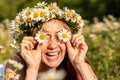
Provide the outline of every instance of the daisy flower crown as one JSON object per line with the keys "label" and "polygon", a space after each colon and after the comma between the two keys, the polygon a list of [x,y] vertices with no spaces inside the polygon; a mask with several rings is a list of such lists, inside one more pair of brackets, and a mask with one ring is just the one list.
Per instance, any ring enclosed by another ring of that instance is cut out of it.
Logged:
{"label": "daisy flower crown", "polygon": [[19,44],[24,36],[31,36],[32,34],[33,29],[36,27],[41,27],[40,25],[43,23],[52,19],[58,19],[63,21],[68,25],[70,29],[73,34],[78,32],[82,30],[81,29],[84,25],[84,21],[81,16],[77,13],[76,14],[75,10],[71,10],[66,7],[62,9],[59,8],[55,2],[53,3],[47,4],[49,3],[44,2],[40,2],[38,3],[33,7],[32,8],[28,7],[24,9],[21,12],[20,11],[12,22],[11,24],[10,31],[12,35],[12,42],[11,46],[16,48],[16,45]]}

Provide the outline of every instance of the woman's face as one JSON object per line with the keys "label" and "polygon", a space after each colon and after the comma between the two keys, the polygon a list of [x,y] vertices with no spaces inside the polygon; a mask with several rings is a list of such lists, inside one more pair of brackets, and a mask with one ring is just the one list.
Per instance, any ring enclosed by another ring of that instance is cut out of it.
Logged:
{"label": "woman's face", "polygon": [[45,23],[44,25],[43,23],[42,29],[48,33],[46,34],[50,37],[49,38],[46,42],[42,44],[42,52],[41,56],[42,60],[42,63],[48,66],[49,67],[54,68],[58,67],[63,60],[65,56],[66,52],[66,48],[65,43],[58,40],[57,32],[66,27],[62,25],[64,24],[58,20],[54,20],[54,19],[50,21]]}

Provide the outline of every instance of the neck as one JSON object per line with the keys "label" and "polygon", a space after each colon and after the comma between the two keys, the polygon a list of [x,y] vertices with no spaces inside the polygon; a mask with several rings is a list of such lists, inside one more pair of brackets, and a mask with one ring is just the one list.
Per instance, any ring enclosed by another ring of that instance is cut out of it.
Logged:
{"label": "neck", "polygon": [[56,71],[56,68],[54,67],[49,67],[44,64],[41,64],[40,69],[39,67],[39,72],[43,72],[52,71]]}

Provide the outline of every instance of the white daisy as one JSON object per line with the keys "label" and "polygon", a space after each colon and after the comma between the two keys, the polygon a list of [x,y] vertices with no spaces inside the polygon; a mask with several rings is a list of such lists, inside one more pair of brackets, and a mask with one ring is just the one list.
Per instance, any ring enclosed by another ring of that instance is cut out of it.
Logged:
{"label": "white daisy", "polygon": [[4,47],[0,45],[0,49],[4,48]]}
{"label": "white daisy", "polygon": [[17,46],[16,45],[11,43],[10,45],[12,48],[17,49]]}
{"label": "white daisy", "polygon": [[50,3],[52,4],[48,5],[48,10],[51,12],[56,12],[57,8],[58,9],[60,8],[56,5],[58,4],[54,2],[55,3]]}
{"label": "white daisy", "polygon": [[53,2],[55,3],[51,3],[50,6],[49,4],[47,8],[50,13],[49,17],[50,16],[52,18],[56,18],[56,15],[60,14],[60,9],[57,5],[57,3]]}
{"label": "white daisy", "polygon": [[39,20],[39,9],[33,9],[31,15],[32,13],[32,17],[34,21],[38,22]]}
{"label": "white daisy", "polygon": [[24,20],[21,13],[18,13],[15,19],[16,22],[20,24],[20,25],[24,23]]}
{"label": "white daisy", "polygon": [[16,69],[21,70],[23,67],[24,66],[20,63],[14,60],[10,59],[8,61],[9,65],[10,64],[16,68]]}
{"label": "white daisy", "polygon": [[23,20],[24,20],[25,24],[26,27],[28,25],[31,26],[34,24],[32,14],[32,8],[27,7],[26,9],[25,9],[21,12]]}
{"label": "white daisy", "polygon": [[40,19],[43,23],[44,22],[49,14],[50,13],[46,10],[48,9],[39,9],[39,21]]}
{"label": "white daisy", "polygon": [[71,18],[71,22],[75,23],[76,21],[78,24],[79,20],[81,20],[81,16],[79,14],[75,13],[73,18]]}
{"label": "white daisy", "polygon": [[84,28],[85,23],[82,19],[80,20],[78,20],[78,26],[82,28],[83,26]]}
{"label": "white daisy", "polygon": [[48,38],[48,37],[47,33],[41,30],[39,32],[38,30],[38,34],[37,32],[35,38],[40,44],[45,42]]}
{"label": "white daisy", "polygon": [[21,13],[24,20],[25,19],[31,15],[31,8],[28,7],[24,9],[23,10]]}
{"label": "white daisy", "polygon": [[44,1],[42,2],[37,3],[36,7],[35,5],[34,7],[39,8],[43,8],[48,4],[44,2]]}
{"label": "white daisy", "polygon": [[73,13],[75,13],[75,11],[73,10],[69,10],[66,6],[64,9],[65,12],[64,13],[66,21],[68,21],[73,17]]}
{"label": "white daisy", "polygon": [[71,37],[71,32],[69,30],[63,29],[62,30],[58,32],[58,39],[64,42],[67,42]]}

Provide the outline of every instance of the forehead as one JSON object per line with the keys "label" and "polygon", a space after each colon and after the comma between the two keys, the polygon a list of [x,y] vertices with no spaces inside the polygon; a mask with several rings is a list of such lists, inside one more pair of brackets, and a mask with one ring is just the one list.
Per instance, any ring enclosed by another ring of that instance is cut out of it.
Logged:
{"label": "forehead", "polygon": [[61,21],[59,20],[53,20],[49,21],[43,24],[42,29],[48,32],[57,32],[61,30],[62,28],[69,29],[67,25]]}

